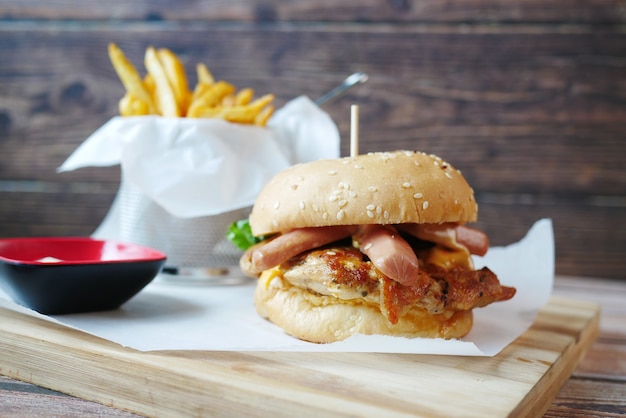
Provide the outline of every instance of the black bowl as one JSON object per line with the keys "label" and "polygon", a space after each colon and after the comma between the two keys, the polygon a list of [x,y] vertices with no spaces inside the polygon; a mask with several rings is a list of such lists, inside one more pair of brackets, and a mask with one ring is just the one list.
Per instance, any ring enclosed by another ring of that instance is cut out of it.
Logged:
{"label": "black bowl", "polygon": [[116,309],[134,296],[156,277],[166,260],[165,254],[153,249],[136,245],[86,237],[57,238],[18,238],[0,239],[0,287],[17,303],[47,315],[54,315]]}

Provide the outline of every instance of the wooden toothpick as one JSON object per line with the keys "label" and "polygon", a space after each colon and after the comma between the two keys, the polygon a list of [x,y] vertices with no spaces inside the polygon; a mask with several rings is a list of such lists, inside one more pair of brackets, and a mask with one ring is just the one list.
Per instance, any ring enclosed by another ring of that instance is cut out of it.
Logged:
{"label": "wooden toothpick", "polygon": [[359,125],[358,127],[359,121],[359,105],[351,105],[351,124],[350,147],[350,154],[353,158],[359,154],[359,140],[358,135],[359,135],[358,131]]}

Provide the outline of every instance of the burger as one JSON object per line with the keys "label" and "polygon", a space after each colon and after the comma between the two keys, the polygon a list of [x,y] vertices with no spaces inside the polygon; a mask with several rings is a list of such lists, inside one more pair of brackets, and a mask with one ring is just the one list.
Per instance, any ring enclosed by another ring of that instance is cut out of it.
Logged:
{"label": "burger", "polygon": [[240,261],[241,268],[247,275],[258,278],[253,300],[258,314],[279,326],[287,333],[302,340],[318,343],[329,343],[345,339],[355,334],[378,334],[395,336],[451,339],[465,336],[473,326],[473,309],[512,299],[516,288],[503,286],[495,274],[487,268],[475,269],[472,255],[485,255],[489,246],[488,238],[482,231],[465,225],[477,220],[477,204],[472,189],[459,171],[439,157],[416,151],[374,152],[373,153],[295,165],[279,173],[267,183],[258,196],[248,219],[251,235],[258,241],[244,252]]}

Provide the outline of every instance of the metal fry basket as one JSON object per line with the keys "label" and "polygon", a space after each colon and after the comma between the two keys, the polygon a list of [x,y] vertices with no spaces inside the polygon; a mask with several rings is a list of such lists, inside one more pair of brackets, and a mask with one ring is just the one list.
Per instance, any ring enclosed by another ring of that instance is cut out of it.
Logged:
{"label": "metal fry basket", "polygon": [[120,239],[130,242],[155,248],[165,253],[168,258],[162,273],[174,276],[204,278],[218,277],[228,275],[233,269],[237,269],[241,252],[225,238],[226,230],[231,223],[237,220],[247,218],[251,208],[244,208],[216,215],[191,218],[176,218],[145,195],[132,183],[122,178],[118,195],[120,215]]}

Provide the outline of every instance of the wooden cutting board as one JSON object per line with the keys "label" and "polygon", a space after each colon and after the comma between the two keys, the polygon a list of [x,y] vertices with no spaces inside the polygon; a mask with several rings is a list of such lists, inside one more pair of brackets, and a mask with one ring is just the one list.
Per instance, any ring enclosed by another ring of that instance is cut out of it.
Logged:
{"label": "wooden cutting board", "polygon": [[415,416],[470,417],[541,416],[597,336],[600,311],[595,304],[554,297],[540,312],[532,327],[494,358],[400,354],[203,352],[193,351],[161,352],[139,352],[66,327],[0,308],[0,374],[100,403],[150,416],[273,416],[357,416],[388,417]]}

